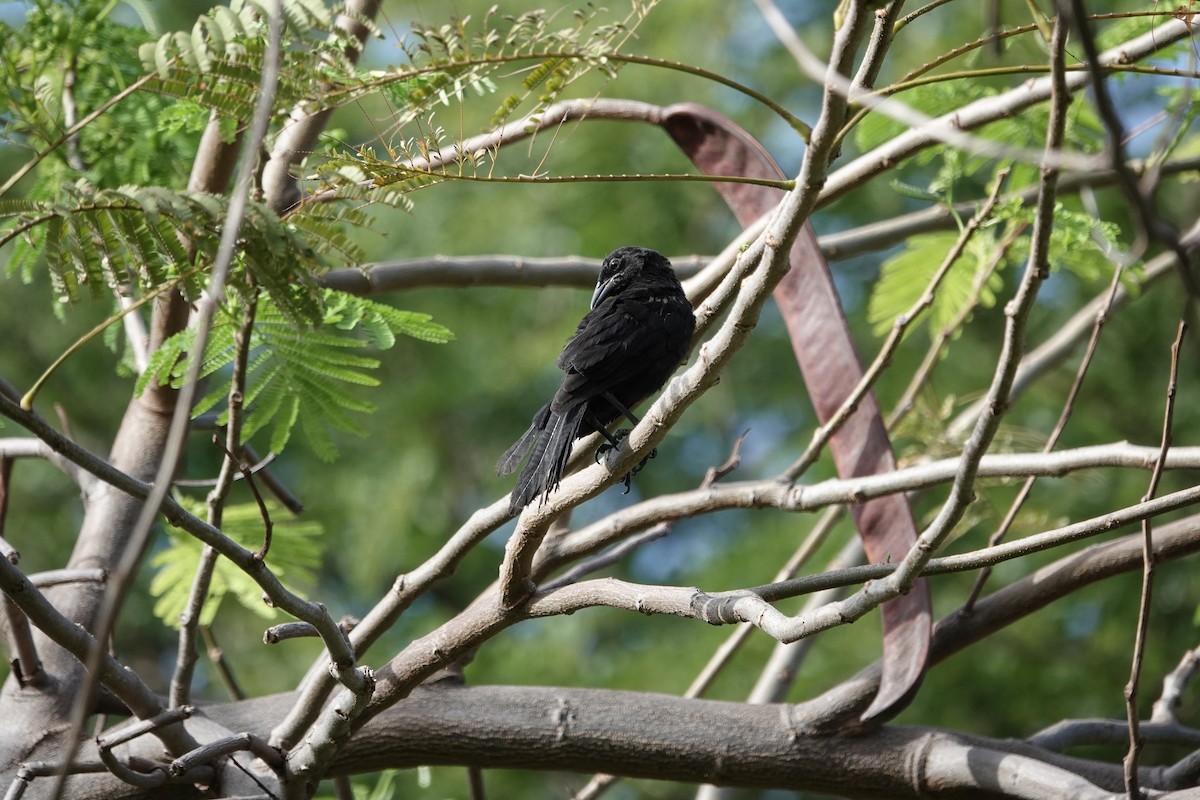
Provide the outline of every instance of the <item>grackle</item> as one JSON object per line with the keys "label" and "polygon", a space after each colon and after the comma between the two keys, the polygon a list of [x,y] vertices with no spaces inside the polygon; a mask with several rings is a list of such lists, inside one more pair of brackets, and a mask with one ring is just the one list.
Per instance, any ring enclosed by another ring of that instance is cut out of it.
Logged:
{"label": "grackle", "polygon": [[556,362],[565,375],[553,398],[534,415],[531,426],[497,462],[498,474],[510,474],[526,459],[510,498],[509,512],[515,514],[539,496],[543,497],[558,487],[575,439],[597,431],[615,448],[621,437],[608,432],[608,425],[623,416],[636,426],[637,420],[630,408],[661,388],[688,352],[695,327],[694,313],[668,260],[657,251],[641,247],[628,246],[617,249],[604,260],[591,301],[591,310],[584,316]]}

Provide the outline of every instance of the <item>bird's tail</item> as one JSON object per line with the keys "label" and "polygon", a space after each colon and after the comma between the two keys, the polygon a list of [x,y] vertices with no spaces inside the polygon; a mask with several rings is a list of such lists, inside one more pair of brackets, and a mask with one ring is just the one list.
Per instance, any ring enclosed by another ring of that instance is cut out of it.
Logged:
{"label": "bird's tail", "polygon": [[528,448],[529,454],[510,497],[510,513],[515,514],[540,495],[544,495],[558,486],[587,408],[587,403],[581,403],[560,413],[552,412],[547,404],[535,417],[532,425],[498,462],[497,469],[500,474],[508,474],[514,470]]}

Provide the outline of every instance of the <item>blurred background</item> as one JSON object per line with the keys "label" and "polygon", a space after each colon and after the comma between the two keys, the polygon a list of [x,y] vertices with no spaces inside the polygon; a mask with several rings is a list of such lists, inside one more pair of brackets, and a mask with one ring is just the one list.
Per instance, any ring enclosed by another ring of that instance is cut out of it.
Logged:
{"label": "blurred background", "polygon": [[[322,557],[305,592],[338,615],[363,615],[400,575],[429,557],[473,512],[509,491],[493,465],[558,383],[554,359],[588,305],[588,289],[417,289],[377,298],[401,308],[428,313],[457,337],[442,347],[405,339],[380,355],[382,387],[362,392],[379,410],[361,421],[368,436],[338,435],[339,461],[321,462],[301,438],[271,467],[323,529]],[[698,183],[586,183],[509,185],[451,182],[414,192],[411,212],[377,208],[362,241],[374,262],[431,255],[603,256],[619,245],[641,244],[673,256],[717,254],[739,229],[712,187]],[[1024,737],[1062,718],[1123,717],[1140,577],[1130,574],[1077,593],[937,666],[898,723],[951,727],[982,735]],[[773,476],[793,461],[809,441],[815,422],[781,322],[770,307],[749,344],[714,389],[691,408],[626,495],[614,488],[580,509],[571,521],[579,525],[650,495],[694,488],[748,430],[736,479]],[[730,631],[676,619],[596,609],[566,617],[522,624],[487,644],[466,671],[470,683],[573,685],[681,693]],[[1180,293],[1163,284],[1111,319],[1061,448],[1118,441],[1156,445]],[[821,90],[800,75],[750,2],[660,3],[625,50],[696,65],[752,86],[812,123]],[[816,517],[728,511],[686,523],[612,570],[625,579],[723,590],[767,582],[803,539]],[[659,130],[627,122],[572,124],[501,152],[499,169],[511,175],[687,172],[691,165]],[[936,435],[946,419],[987,389],[1017,269],[1008,268],[995,306],[980,310],[951,345],[911,422],[894,439],[901,460],[954,454]],[[56,309],[46,279],[12,276],[0,294],[0,377],[24,389],[77,337],[112,311],[107,299]],[[613,81],[592,73],[568,95],[634,98],[662,105],[688,100],[713,106],[761,140],[789,175],[799,167],[804,143],[773,113],[731,89],[679,72],[627,64]],[[62,565],[82,513],[74,486],[47,464],[22,462],[15,472],[7,532],[29,573]],[[50,381],[38,406],[61,403],[76,439],[104,453],[134,386],[112,350],[96,340]],[[1098,470],[1038,483],[1010,539],[1133,503],[1146,489],[1148,474],[1126,470]],[[212,630],[248,693],[289,689],[318,654],[315,641],[292,641],[268,650],[261,644],[262,618],[227,599]],[[1142,694],[1152,701],[1162,676],[1197,639],[1194,565],[1163,564],[1157,578]],[[364,659],[372,665],[454,614],[495,577],[511,522],[403,618]],[[895,43],[881,85],[941,53],[980,36],[985,27],[975,5],[952,2],[915,22]],[[821,636],[789,698],[810,698],[878,658],[880,649],[878,616]],[[363,63],[378,70],[402,64],[411,20],[438,25],[453,16],[483,17],[491,2],[387,2]],[[170,681],[175,635],[158,623],[145,590],[135,596],[118,632],[118,652],[161,690]],[[885,178],[825,208],[812,221],[819,234],[842,231],[930,205],[930,201]],[[995,448],[1038,450],[1056,419],[1079,354],[1020,399]],[[864,360],[873,357],[881,340],[867,320],[867,303],[881,265],[897,248],[831,264]],[[392,129],[388,104],[370,98],[337,111],[328,136],[382,153],[416,131]],[[1038,343],[1110,281],[1059,270],[1043,288],[1029,340]],[[952,550],[981,548],[1017,492],[1019,481],[986,481]],[[112,15],[132,26],[187,30],[208,3],[118,4]],[[568,796],[587,776],[487,773],[493,796]],[[743,700],[774,643],[757,632],[708,696]],[[441,109],[432,123],[451,140],[481,132],[503,95],[502,91]],[[438,768],[396,775],[397,797],[464,797],[463,770]],[[825,55],[835,1],[779,3],[810,47]],[[924,327],[909,337],[877,388],[881,406],[890,410],[930,341]],[[1197,443],[1195,340],[1189,340],[1176,415],[1176,443]],[[1161,109],[1148,80],[1114,84],[1129,130]],[[972,66],[1045,62],[1044,48],[1034,35],[1008,39],[1003,53],[978,52]],[[934,579],[935,617],[960,607],[975,578],[971,574]],[[1195,184],[1172,182],[1159,199],[1178,221],[1196,217]],[[631,780],[611,797],[688,798],[692,787]],[[214,477],[219,456],[195,433],[186,466],[187,478]],[[1012,561],[997,569],[988,587],[998,589],[1063,552]],[[182,138],[159,173],[183,186],[195,143]],[[926,188],[944,165],[935,157],[908,166],[898,179]],[[1120,197],[1107,190],[1097,195],[1103,217],[1129,228]],[[201,661],[198,697],[227,700],[208,663]],[[844,521],[807,571],[817,571],[854,531]],[[980,197],[990,168],[956,186],[955,200]],[[927,522],[945,496],[942,489],[916,499],[917,523]],[[0,180],[25,159],[13,146],[0,144]],[[18,27],[29,3],[2,3],[1,18]],[[1193,474],[1169,474],[1160,494],[1196,483]],[[834,474],[826,458],[803,479],[811,483]],[[516,14],[540,4],[504,1],[499,14]],[[1154,131],[1130,142],[1132,154],[1145,153]],[[614,2],[602,17],[621,18],[626,6]],[[839,164],[857,154],[851,136]],[[23,435],[6,421],[0,436]],[[575,5],[563,4],[564,26]]]}

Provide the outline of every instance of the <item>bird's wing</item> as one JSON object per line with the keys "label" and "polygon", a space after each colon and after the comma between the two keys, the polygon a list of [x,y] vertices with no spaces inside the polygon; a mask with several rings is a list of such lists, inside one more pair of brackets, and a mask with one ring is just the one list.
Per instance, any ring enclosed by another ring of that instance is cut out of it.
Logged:
{"label": "bird's wing", "polygon": [[586,315],[560,355],[557,364],[566,374],[553,404],[556,408],[578,402],[584,402],[615,388],[644,366],[659,364],[666,352],[663,309],[644,303],[618,299],[603,304]]}
{"label": "bird's wing", "polygon": [[645,337],[641,330],[641,322],[635,304],[616,301],[605,303],[585,316],[575,334],[565,346],[558,359],[557,366],[565,372],[583,374],[594,380],[602,380],[616,370],[630,365],[628,359],[636,357]]}

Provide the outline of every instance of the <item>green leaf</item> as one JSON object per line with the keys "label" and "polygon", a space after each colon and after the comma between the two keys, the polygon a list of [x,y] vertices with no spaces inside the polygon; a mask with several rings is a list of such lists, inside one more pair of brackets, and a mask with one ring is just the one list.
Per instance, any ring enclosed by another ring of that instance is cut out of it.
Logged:
{"label": "green leaf", "polygon": [[[265,562],[278,579],[294,591],[297,586],[312,585],[315,581],[315,571],[321,562],[322,552],[319,540],[324,531],[317,521],[296,519],[280,507],[267,504],[272,523],[272,543]],[[151,595],[156,598],[153,613],[166,624],[178,628],[180,614],[185,610],[204,546],[197,540],[173,529],[169,533],[170,545],[151,558],[151,566],[157,569],[150,586]],[[262,602],[262,589],[252,578],[224,558],[218,558],[207,598],[202,608],[200,624],[210,626],[225,597],[230,596],[246,608],[265,619],[277,619],[281,613]],[[247,549],[257,550],[261,545],[265,526],[257,503],[226,506],[223,516],[223,533]],[[204,515],[203,504],[194,501],[185,503],[194,514]]]}
{"label": "green leaf", "polygon": [[[891,329],[897,317],[908,312],[924,293],[930,282],[958,238],[956,233],[933,233],[910,237],[903,250],[883,263],[880,276],[873,289],[868,306],[868,319],[877,335],[883,336]],[[929,312],[922,317],[935,331],[944,329],[957,317],[969,301],[979,266],[988,262],[986,251],[991,243],[983,233],[977,233],[971,243],[943,278],[936,292]],[[1001,281],[994,273],[981,291],[980,304],[987,306],[993,305]],[[907,332],[915,331],[918,326],[911,325]]]}
{"label": "green leaf", "polygon": [[[380,350],[393,346],[399,334],[434,343],[448,342],[454,335],[424,314],[399,310],[374,301],[328,290],[321,295],[320,325],[315,329],[304,328],[283,312],[272,296],[261,297],[251,338],[244,403],[248,411],[242,433],[247,440],[270,427],[270,451],[278,453],[289,443],[294,428],[298,423],[317,454],[328,461],[338,456],[330,428],[362,435],[366,432],[352,415],[374,413],[375,406],[356,394],[355,387],[376,387],[380,382],[371,372],[379,367],[379,360],[353,351],[373,347]],[[186,372],[186,355],[194,336],[189,330],[170,338],[152,355],[147,369],[136,385],[143,392],[151,380],[177,387]],[[228,367],[235,357],[234,334],[242,314],[230,306],[215,317],[200,373],[205,379]],[[212,410],[228,396],[228,381],[215,381],[192,409],[194,417]],[[227,422],[227,411],[221,413],[218,422]],[[233,305],[239,302],[235,293],[230,294]]]}

